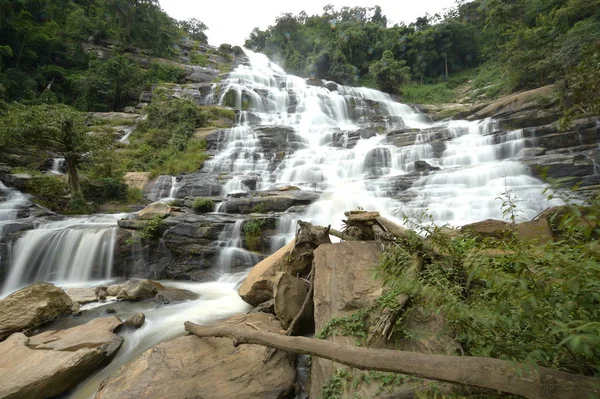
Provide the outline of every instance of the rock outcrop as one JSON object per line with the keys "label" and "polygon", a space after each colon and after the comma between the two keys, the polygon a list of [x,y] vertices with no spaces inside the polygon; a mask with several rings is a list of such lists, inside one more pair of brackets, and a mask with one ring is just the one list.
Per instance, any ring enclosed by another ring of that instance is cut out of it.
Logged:
{"label": "rock outcrop", "polygon": [[29,330],[54,320],[64,314],[70,312],[73,304],[71,298],[61,289],[52,284],[43,282],[32,284],[17,291],[0,301],[0,340],[4,339],[14,332],[19,332]]}
{"label": "rock outcrop", "polygon": [[138,218],[142,220],[148,220],[156,218],[164,218],[168,216],[171,212],[171,207],[164,203],[160,202],[156,202],[149,205],[139,212],[138,213]]}
{"label": "rock outcrop", "polygon": [[[230,338],[199,338],[195,336],[186,336],[158,344],[133,361],[125,365],[103,382],[95,399],[181,398],[242,399],[260,398],[265,399],[275,399],[287,397],[293,390],[295,379],[294,356],[280,351],[266,364],[261,363],[266,351],[264,347],[252,345],[233,346]],[[241,328],[256,328],[272,332],[279,332],[281,325],[273,316],[263,313],[244,314],[227,319],[223,323]]]}
{"label": "rock outcrop", "polygon": [[16,333],[0,344],[0,397],[8,399],[33,399],[54,397],[73,387],[96,369],[112,358],[123,342],[123,338],[112,332],[123,323],[116,316],[93,320],[83,325],[60,331],[49,331],[29,338],[20,333]]}
{"label": "rock outcrop", "polygon": [[307,294],[307,287],[302,280],[283,272],[278,272],[275,278],[273,285],[274,309],[275,313],[285,329],[287,329],[294,318],[298,314],[301,309]]}

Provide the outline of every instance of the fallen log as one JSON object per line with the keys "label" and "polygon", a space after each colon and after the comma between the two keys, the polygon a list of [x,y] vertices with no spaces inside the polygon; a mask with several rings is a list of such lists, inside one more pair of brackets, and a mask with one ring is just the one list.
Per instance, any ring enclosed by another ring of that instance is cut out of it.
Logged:
{"label": "fallen log", "polygon": [[562,372],[552,369],[510,362],[491,358],[424,354],[420,353],[381,349],[372,349],[347,345],[311,338],[286,336],[260,331],[245,330],[226,326],[201,326],[187,321],[184,326],[187,331],[201,337],[231,337],[234,341],[234,345],[247,344],[256,344],[275,348],[289,352],[311,355],[327,359],[359,369],[399,373],[435,380],[489,389],[523,396],[532,399],[577,399],[600,398],[600,379]]}

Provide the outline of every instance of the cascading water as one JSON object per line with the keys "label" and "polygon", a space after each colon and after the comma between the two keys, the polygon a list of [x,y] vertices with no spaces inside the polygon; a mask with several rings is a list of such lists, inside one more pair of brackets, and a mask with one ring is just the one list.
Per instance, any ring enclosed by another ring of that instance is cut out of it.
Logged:
{"label": "cascading water", "polygon": [[53,174],[58,175],[62,175],[66,174],[64,172],[66,168],[66,162],[64,158],[53,158],[52,161],[52,165],[50,171]]}
{"label": "cascading water", "polygon": [[89,217],[73,218],[39,225],[36,229],[28,231],[14,243],[8,276],[3,286],[2,293],[7,294],[29,283],[37,281],[50,281],[60,283],[72,283],[80,282],[85,283],[93,279],[102,280],[111,279],[115,243],[117,230],[117,221],[125,216],[124,214],[116,215],[97,215]]}
{"label": "cascading water", "polygon": [[17,219],[19,210],[28,202],[28,198],[20,192],[11,188],[6,187],[1,181],[0,184],[0,194],[4,196],[4,200],[0,204],[0,234],[2,227],[2,223],[5,222]]}
{"label": "cascading water", "polygon": [[[373,210],[399,221],[399,212],[430,212],[437,223],[459,225],[488,218],[502,219],[502,211],[497,198],[510,189],[515,195],[524,218],[530,218],[557,201],[548,202],[542,193],[546,187],[540,180],[532,177],[528,168],[511,159],[517,156],[521,149],[531,145],[520,130],[503,133],[496,131],[494,121],[490,120],[476,122],[460,121],[433,123],[406,105],[394,102],[389,95],[372,89],[347,87],[326,81],[322,87],[307,85],[304,79],[287,74],[263,55],[249,52],[249,65],[238,66],[221,85],[220,103],[234,92],[238,109],[242,109],[241,124],[225,134],[220,145],[221,151],[206,165],[211,170],[229,172],[238,180],[240,175],[256,177],[262,190],[288,185],[322,192],[321,199],[309,206],[302,218],[324,225],[340,226],[344,211],[359,208]],[[273,161],[279,154],[268,154],[261,146],[260,135],[273,126],[279,126],[287,136],[288,146],[280,162],[273,168]],[[417,165],[424,161],[431,171],[427,176],[415,177],[409,190],[392,189],[394,182],[419,172]],[[411,137],[412,142],[397,146],[392,144],[395,137]],[[445,148],[441,152],[433,146],[445,138]],[[377,122],[377,130],[373,128],[373,121]]]}
{"label": "cascading water", "polygon": [[245,220],[237,220],[227,226],[226,226],[220,235],[219,240],[219,245],[220,249],[217,263],[222,273],[229,273],[232,267],[244,267],[248,268],[253,266],[261,259],[258,255],[243,248],[242,230]]}

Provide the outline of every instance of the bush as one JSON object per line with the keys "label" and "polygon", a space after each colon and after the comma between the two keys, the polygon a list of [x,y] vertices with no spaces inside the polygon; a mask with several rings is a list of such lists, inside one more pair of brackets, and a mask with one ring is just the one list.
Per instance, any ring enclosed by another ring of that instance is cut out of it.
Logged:
{"label": "bush", "polygon": [[262,231],[264,227],[264,221],[260,219],[254,219],[244,223],[244,227],[243,227],[245,243],[247,248],[251,251],[259,251],[262,237]]}
{"label": "bush", "polygon": [[65,214],[74,215],[84,215],[88,214],[95,213],[97,210],[93,203],[86,201],[83,197],[79,196],[70,200],[64,212]]}
{"label": "bush", "polygon": [[192,209],[197,213],[203,213],[210,212],[214,209],[214,205],[215,205],[213,200],[209,198],[199,197],[201,198],[196,198],[192,206]]}
{"label": "bush", "polygon": [[209,64],[209,60],[207,56],[203,54],[197,53],[195,54],[191,54],[189,58],[190,58],[190,62],[195,65],[199,65],[200,66],[205,67]]}
{"label": "bush", "polygon": [[144,240],[155,240],[160,238],[162,234],[163,226],[163,219],[159,217],[155,217],[148,222],[140,232],[140,237]]}
{"label": "bush", "polygon": [[82,181],[81,187],[84,198],[90,201],[93,201],[100,204],[109,201],[126,201],[128,197],[128,186],[124,183],[113,178],[101,178],[90,181]]}
{"label": "bush", "polygon": [[56,212],[63,212],[68,204],[68,197],[66,197],[69,192],[69,187],[65,178],[56,176],[35,176],[26,184],[25,191],[31,194],[35,197],[35,202]]}

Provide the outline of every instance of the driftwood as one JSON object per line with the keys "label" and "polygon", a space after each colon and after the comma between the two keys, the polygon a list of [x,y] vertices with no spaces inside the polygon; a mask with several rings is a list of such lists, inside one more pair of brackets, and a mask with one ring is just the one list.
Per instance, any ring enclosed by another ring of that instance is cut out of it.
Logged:
{"label": "driftwood", "polygon": [[372,349],[339,344],[333,342],[302,337],[291,337],[265,332],[227,326],[202,326],[186,321],[184,329],[200,337],[231,337],[234,341],[234,345],[247,344],[256,344],[275,348],[286,351],[320,357],[344,364],[354,368],[406,374],[423,378],[489,389],[523,396],[532,399],[577,399],[600,398],[600,379],[558,371],[552,369],[521,364],[490,358],[437,355],[381,349]]}

